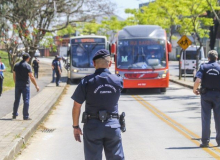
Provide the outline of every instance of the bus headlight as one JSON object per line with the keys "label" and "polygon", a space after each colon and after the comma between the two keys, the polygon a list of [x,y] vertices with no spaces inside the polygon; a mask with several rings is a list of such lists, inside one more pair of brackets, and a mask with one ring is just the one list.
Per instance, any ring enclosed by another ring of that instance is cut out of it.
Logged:
{"label": "bus headlight", "polygon": [[77,69],[73,69],[73,72],[76,73],[79,71]]}
{"label": "bus headlight", "polygon": [[166,74],[162,74],[161,78],[162,76],[162,78],[166,78]]}

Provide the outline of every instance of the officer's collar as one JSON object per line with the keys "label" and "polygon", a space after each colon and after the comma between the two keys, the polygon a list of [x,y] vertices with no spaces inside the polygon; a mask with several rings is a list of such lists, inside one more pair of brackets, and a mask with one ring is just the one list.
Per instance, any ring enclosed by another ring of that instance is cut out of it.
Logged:
{"label": "officer's collar", "polygon": [[207,63],[216,63],[218,61],[210,61]]}
{"label": "officer's collar", "polygon": [[98,68],[100,69],[96,69],[95,74],[102,73],[102,72],[106,72],[110,74],[112,73],[108,70],[110,69],[104,68]]}

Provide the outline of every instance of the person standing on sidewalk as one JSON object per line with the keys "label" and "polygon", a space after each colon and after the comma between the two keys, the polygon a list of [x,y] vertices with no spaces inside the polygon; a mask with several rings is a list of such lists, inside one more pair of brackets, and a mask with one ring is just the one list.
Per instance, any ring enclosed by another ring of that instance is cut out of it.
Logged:
{"label": "person standing on sidewalk", "polygon": [[6,68],[4,64],[4,62],[3,64],[0,56],[0,96],[1,98],[3,88],[3,84],[4,76],[3,72],[5,72],[5,68]]}
{"label": "person standing on sidewalk", "polygon": [[18,109],[21,95],[22,93],[23,101],[23,120],[31,120],[31,118],[29,116],[28,109],[29,111],[30,90],[30,80],[31,78],[31,82],[34,84],[37,91],[38,93],[39,89],[39,88],[33,75],[32,72],[31,66],[28,63],[30,59],[30,55],[28,53],[24,53],[23,56],[23,60],[20,62],[19,62],[14,66],[13,75],[14,80],[15,84],[15,99],[14,103],[12,119],[16,119],[16,116],[18,116]]}
{"label": "person standing on sidewalk", "polygon": [[52,83],[56,82],[55,81],[55,75],[56,73],[54,67],[54,63],[57,59],[57,54],[52,62]]}
{"label": "person standing on sidewalk", "polygon": [[56,86],[59,86],[59,84],[61,76],[61,66],[60,68],[61,64],[60,63],[61,57],[57,56],[56,60],[53,61],[53,67],[56,74]]}
{"label": "person standing on sidewalk", "polygon": [[83,123],[85,123],[83,128],[84,150],[85,160],[102,160],[102,153],[104,148],[106,159],[110,160],[125,160],[124,156],[120,127],[118,111],[118,102],[121,92],[123,88],[123,83],[122,78],[110,73],[109,68],[111,65],[111,60],[109,52],[103,49],[98,51],[93,58],[93,64],[96,69],[95,73],[84,78],[81,82],[77,87],[72,97],[74,104],[72,112],[74,133],[75,140],[81,142],[80,134],[82,136],[82,132],[79,126],[79,120],[80,112],[83,102],[86,101],[85,107],[85,111],[83,114]]}
{"label": "person standing on sidewalk", "polygon": [[[196,81],[195,81],[193,90],[194,94],[199,95],[200,93],[201,97],[201,108],[202,128],[202,140],[201,138],[202,143],[199,147],[209,147],[210,136],[211,130],[210,131],[211,115],[211,111],[213,108],[215,124],[216,132],[216,141],[219,147],[220,145],[220,65],[216,62],[218,58],[218,54],[216,50],[212,50],[208,52],[208,56],[209,62],[201,65],[199,70],[196,75]],[[201,88],[199,92],[198,88],[201,82]]]}
{"label": "person standing on sidewalk", "polygon": [[36,56],[34,62],[33,60],[32,66],[34,70],[34,77],[37,78],[38,78],[39,65],[39,61]]}

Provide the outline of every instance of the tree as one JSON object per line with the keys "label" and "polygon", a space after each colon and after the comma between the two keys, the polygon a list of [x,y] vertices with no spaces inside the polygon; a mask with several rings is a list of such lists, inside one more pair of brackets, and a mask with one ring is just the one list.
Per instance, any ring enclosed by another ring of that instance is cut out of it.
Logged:
{"label": "tree", "polygon": [[[91,0],[1,0],[0,5],[4,3],[9,3],[5,8],[5,12],[0,12],[0,18],[4,17],[9,22],[16,28],[18,35],[25,47],[26,52],[30,52],[28,53],[33,57],[37,49],[40,42],[46,34],[48,32],[54,32],[66,28],[70,23],[81,22],[86,21],[86,19],[91,19],[95,16],[112,13],[113,9],[110,7],[114,5],[106,5],[110,3],[109,0],[101,0],[97,1]],[[51,26],[60,26],[54,28]]]}
{"label": "tree", "polygon": [[207,12],[207,16],[210,18],[213,18],[213,21],[214,25],[210,27],[210,45],[209,45],[211,50],[213,50],[215,46],[216,38],[219,26],[220,22],[220,17],[219,19],[220,14],[219,9],[220,11],[219,1],[217,0],[206,0],[207,3],[210,8],[210,11]]}
{"label": "tree", "polygon": [[180,17],[180,21],[179,23],[181,27],[180,30],[183,33],[194,36],[195,42],[196,43],[200,44],[199,45],[196,56],[196,69],[198,69],[198,65],[199,59],[200,49],[201,49],[203,45],[202,42],[203,38],[208,38],[209,36],[209,27],[212,26],[213,26],[213,19],[208,17],[207,16],[207,11],[210,9],[207,6],[206,0],[183,0],[182,5],[182,6],[184,10],[184,14]]}

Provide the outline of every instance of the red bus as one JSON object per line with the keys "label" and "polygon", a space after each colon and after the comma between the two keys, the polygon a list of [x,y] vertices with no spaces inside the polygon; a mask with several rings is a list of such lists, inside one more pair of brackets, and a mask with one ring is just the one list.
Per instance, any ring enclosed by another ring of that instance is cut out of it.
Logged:
{"label": "red bus", "polygon": [[135,88],[160,88],[161,92],[166,92],[166,88],[169,87],[169,74],[168,57],[168,53],[171,52],[171,45],[167,39],[166,31],[159,26],[153,25],[138,25],[134,26],[128,26],[119,31],[117,35],[116,49],[115,60],[115,72],[120,75],[123,79],[124,83],[124,89]]}

